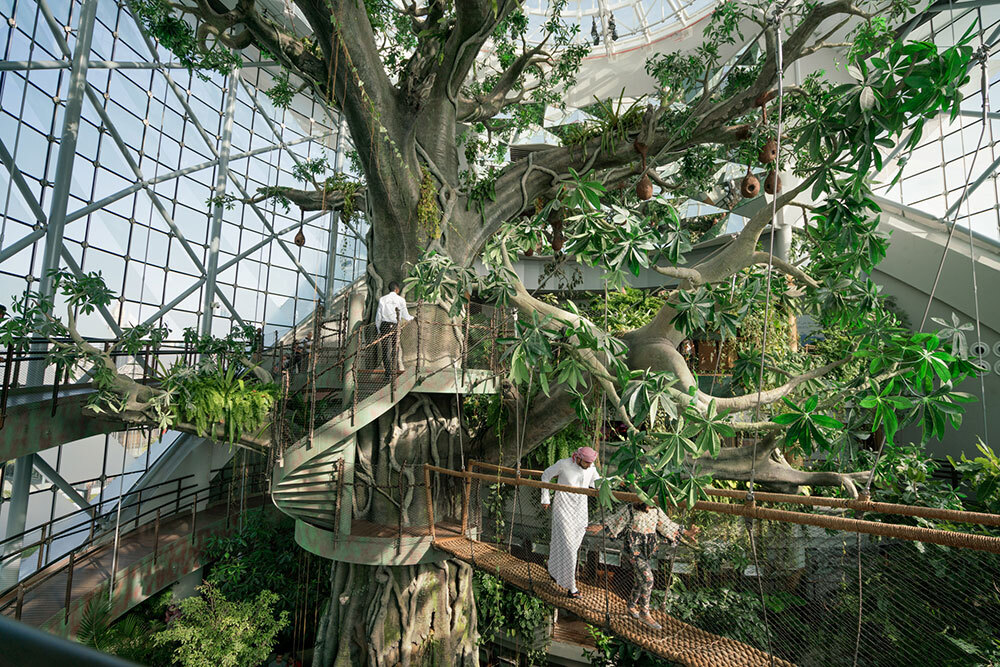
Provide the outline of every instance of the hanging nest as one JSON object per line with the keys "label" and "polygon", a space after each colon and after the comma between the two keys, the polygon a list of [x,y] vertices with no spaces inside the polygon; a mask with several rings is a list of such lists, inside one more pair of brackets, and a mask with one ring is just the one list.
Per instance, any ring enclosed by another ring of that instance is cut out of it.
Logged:
{"label": "hanging nest", "polygon": [[775,170],[771,170],[765,180],[764,187],[765,194],[773,195],[781,191],[781,181]]}
{"label": "hanging nest", "polygon": [[648,174],[644,173],[642,177],[638,182],[636,186],[636,194],[640,200],[649,200],[653,194],[653,186]]}
{"label": "hanging nest", "polygon": [[757,196],[760,191],[760,181],[748,171],[741,183],[740,190],[741,193],[744,198],[752,198]]}
{"label": "hanging nest", "polygon": [[759,161],[764,164],[769,164],[773,162],[777,159],[778,149],[777,141],[774,138],[770,138],[764,145],[759,154]]}
{"label": "hanging nest", "polygon": [[647,172],[647,157],[648,147],[637,139],[634,143],[634,148],[641,157],[642,176],[636,186],[636,193],[638,198],[643,201],[648,200],[653,196],[653,186]]}
{"label": "hanging nest", "polygon": [[306,240],[302,226],[301,225],[294,239],[294,243],[300,248],[305,245]]}
{"label": "hanging nest", "polygon": [[551,241],[551,245],[553,249],[554,253],[560,253],[564,245],[565,239],[561,232],[553,235]]}

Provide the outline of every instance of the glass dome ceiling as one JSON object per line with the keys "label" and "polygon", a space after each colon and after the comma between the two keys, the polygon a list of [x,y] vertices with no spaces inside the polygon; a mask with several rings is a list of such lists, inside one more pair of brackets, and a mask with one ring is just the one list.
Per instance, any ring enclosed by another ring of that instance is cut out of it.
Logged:
{"label": "glass dome ceiling", "polygon": [[[651,43],[661,36],[687,28],[709,15],[716,4],[714,0],[628,0],[617,2],[606,0],[569,0],[562,16],[571,23],[575,16],[581,23],[580,39],[593,41],[593,31],[596,27],[600,42],[592,55],[610,55],[632,47]],[[542,26],[551,9],[551,0],[528,0],[523,6],[531,21],[531,32],[528,39],[537,41],[542,38]]]}

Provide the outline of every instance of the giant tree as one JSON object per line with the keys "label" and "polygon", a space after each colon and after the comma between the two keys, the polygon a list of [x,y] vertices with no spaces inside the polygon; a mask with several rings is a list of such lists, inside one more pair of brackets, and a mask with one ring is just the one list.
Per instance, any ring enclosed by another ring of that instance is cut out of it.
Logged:
{"label": "giant tree", "polygon": [[[695,52],[656,54],[646,64],[655,86],[641,102],[597,101],[588,120],[560,129],[561,143],[509,162],[506,148],[523,131],[537,127],[575,79],[587,50],[561,15],[565,2],[554,2],[540,42],[527,43],[529,20],[518,0],[394,1],[286,0],[294,22],[272,17],[255,0],[134,0],[132,7],[149,32],[191,67],[230,72],[244,50],[254,49],[279,63],[283,71],[269,95],[277,105],[287,105],[298,88],[310,89],[345,119],[357,173],[327,175],[322,161],[307,164],[299,173],[308,188],[270,187],[257,194],[308,210],[364,211],[370,224],[367,311],[389,280],[405,281],[412,296],[439,303],[452,317],[462,312],[471,295],[508,306],[518,313],[517,336],[510,348],[512,389],[506,398],[528,412],[523,438],[486,435],[486,457],[521,456],[560,429],[605,405],[610,417],[626,425],[628,435],[615,449],[606,486],[625,482],[664,503],[695,495],[709,477],[783,485],[836,486],[852,493],[868,473],[798,469],[785,454],[810,455],[842,441],[841,432],[866,430],[892,442],[901,420],[922,420],[928,438],[961,418],[952,382],[973,370],[934,336],[909,334],[886,308],[868,274],[887,251],[869,187],[885,153],[910,129],[915,143],[924,122],[942,112],[957,112],[973,49],[897,42],[892,27],[915,11],[908,0],[785,3],[725,2],[718,4]],[[478,662],[470,572],[459,563],[399,568],[334,565],[331,610],[349,601],[351,613],[331,612],[318,642],[317,663],[413,664],[436,644],[461,664]],[[555,304],[531,296],[514,273],[514,255],[538,247],[603,268],[612,289],[647,266],[664,275],[665,294],[657,311],[639,327],[612,335],[569,303]],[[691,335],[735,337],[749,315],[779,306],[811,313],[823,325],[843,333],[822,358],[813,354],[769,359],[766,343],[742,356],[729,392],[706,392],[678,348]],[[435,460],[455,467],[461,427],[454,400],[414,394],[358,435],[358,462],[369,479],[391,484],[404,472],[400,464]],[[695,229],[676,212],[686,197],[702,195],[726,164],[747,165],[742,195],[760,198],[759,167],[768,196],[735,237],[699,263],[685,261]],[[791,205],[807,207],[798,263],[778,260],[759,243],[775,212]],[[795,86],[783,85],[783,73],[810,54],[837,48],[855,82],[835,86],[817,71]],[[392,508],[372,503],[365,518],[395,525]],[[746,444],[723,448],[724,440],[739,435]],[[477,258],[488,268],[484,276],[471,270]]]}

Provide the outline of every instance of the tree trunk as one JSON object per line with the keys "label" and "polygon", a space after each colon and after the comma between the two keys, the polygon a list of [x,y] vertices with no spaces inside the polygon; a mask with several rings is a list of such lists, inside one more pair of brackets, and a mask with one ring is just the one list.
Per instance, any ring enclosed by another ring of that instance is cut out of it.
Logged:
{"label": "tree trunk", "polygon": [[[478,665],[478,638],[471,568],[461,561],[447,560],[435,563],[396,567],[334,563],[331,575],[331,600],[318,627],[314,667],[365,665],[376,667],[399,665]],[[421,466],[424,462],[460,470],[464,457],[461,447],[468,441],[462,429],[455,394],[410,394],[374,423],[359,431],[355,467],[353,516],[395,530],[399,526],[426,526],[427,514]],[[461,510],[461,486],[448,479],[433,479],[436,520],[458,517]]]}
{"label": "tree trunk", "polygon": [[449,560],[438,563],[402,567],[368,566],[334,562],[331,574],[332,596],[319,625],[313,667],[351,667],[359,665],[378,667],[439,665],[478,666],[478,639],[471,567],[460,561]]}

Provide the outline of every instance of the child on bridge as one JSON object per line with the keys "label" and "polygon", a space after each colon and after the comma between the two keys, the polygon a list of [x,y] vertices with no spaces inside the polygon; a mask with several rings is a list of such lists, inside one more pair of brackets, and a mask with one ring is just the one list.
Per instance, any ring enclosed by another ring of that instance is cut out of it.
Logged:
{"label": "child on bridge", "polygon": [[[622,555],[623,566],[627,560],[632,566],[634,580],[628,603],[628,611],[630,615],[641,620],[654,629],[662,628],[650,615],[650,597],[654,582],[652,563],[661,538],[675,544],[682,531],[680,526],[669,519],[665,513],[658,508],[639,502],[624,505],[606,520],[604,527],[612,537],[617,537],[624,532]],[[698,531],[697,526],[684,531],[685,536],[694,541]]]}

